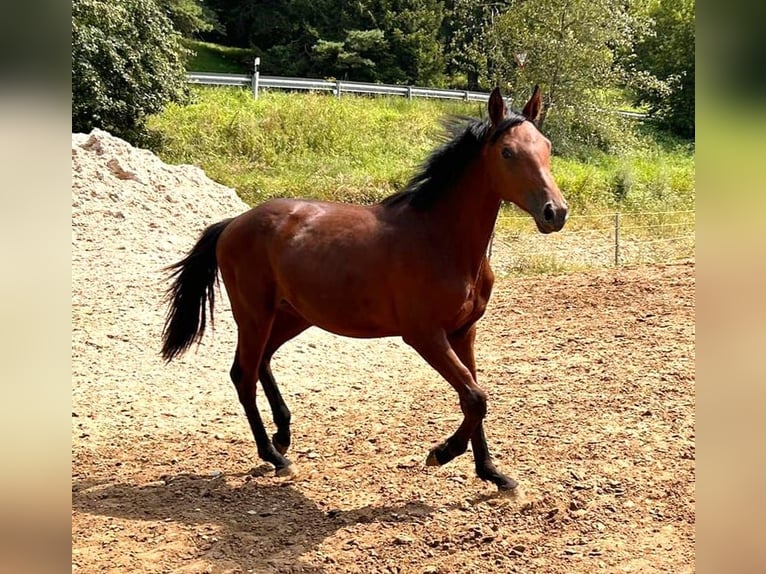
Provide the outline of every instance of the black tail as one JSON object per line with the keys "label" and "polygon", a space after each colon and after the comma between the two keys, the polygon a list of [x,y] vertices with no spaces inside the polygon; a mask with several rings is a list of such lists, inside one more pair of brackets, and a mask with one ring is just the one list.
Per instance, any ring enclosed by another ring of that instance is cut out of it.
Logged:
{"label": "black tail", "polygon": [[162,357],[168,362],[177,356],[182,354],[195,342],[200,342],[204,334],[206,323],[206,303],[209,304],[211,325],[214,317],[215,289],[218,282],[218,266],[216,256],[216,245],[221,233],[234,218],[230,218],[209,226],[186,257],[165,269],[171,272],[170,279],[175,279],[166,292],[166,301],[170,304],[163,331]]}

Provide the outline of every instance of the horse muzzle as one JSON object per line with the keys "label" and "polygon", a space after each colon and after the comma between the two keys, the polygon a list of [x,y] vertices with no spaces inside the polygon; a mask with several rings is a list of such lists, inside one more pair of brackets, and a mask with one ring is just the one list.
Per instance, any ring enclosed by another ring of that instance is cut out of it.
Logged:
{"label": "horse muzzle", "polygon": [[539,231],[545,234],[561,230],[563,227],[568,217],[568,206],[564,203],[557,203],[549,200],[542,208],[539,214],[534,218]]}

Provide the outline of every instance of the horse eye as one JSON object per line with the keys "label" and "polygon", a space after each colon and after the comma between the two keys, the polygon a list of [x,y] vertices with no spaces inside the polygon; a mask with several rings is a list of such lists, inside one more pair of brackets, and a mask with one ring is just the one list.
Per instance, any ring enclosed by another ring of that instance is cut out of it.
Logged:
{"label": "horse eye", "polygon": [[507,159],[510,159],[512,156],[513,155],[510,149],[508,148],[503,148],[502,153],[503,157]]}

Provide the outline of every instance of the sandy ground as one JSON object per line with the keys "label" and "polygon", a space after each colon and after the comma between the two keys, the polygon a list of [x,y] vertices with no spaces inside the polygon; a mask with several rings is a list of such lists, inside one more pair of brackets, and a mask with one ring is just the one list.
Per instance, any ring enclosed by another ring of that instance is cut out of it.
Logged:
{"label": "sandy ground", "polygon": [[603,572],[693,572],[695,508],[694,353],[694,264],[637,267],[499,280],[476,343],[479,382],[490,395],[487,431],[490,448],[501,469],[521,482],[516,498],[498,497],[493,486],[475,479],[470,451],[441,469],[423,466],[429,449],[453,432],[461,420],[456,394],[412,350],[396,339],[364,341],[340,338],[312,329],[282,348],[273,361],[274,372],[293,415],[293,447],[289,454],[301,471],[295,480],[278,479],[257,457],[253,440],[228,376],[236,332],[224,299],[212,334],[197,350],[166,366],[158,356],[163,315],[161,267],[178,259],[207,224],[244,209],[234,192],[211,182],[196,168],[166,166],[148,152],[137,150],[103,132],[73,136],[72,289],[72,572],[402,572],[411,573],[494,572],[584,573]]}

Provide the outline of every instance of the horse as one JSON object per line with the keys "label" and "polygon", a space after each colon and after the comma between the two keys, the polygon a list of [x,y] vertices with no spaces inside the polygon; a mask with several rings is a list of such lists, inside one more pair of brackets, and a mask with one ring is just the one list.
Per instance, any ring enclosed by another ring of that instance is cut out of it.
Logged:
{"label": "horse", "polygon": [[[477,322],[484,314],[495,282],[487,254],[502,201],[511,202],[532,216],[540,233],[560,231],[567,220],[568,207],[550,171],[551,142],[535,126],[543,104],[538,85],[520,113],[509,110],[497,87],[488,98],[486,119],[470,119],[453,126],[451,137],[433,151],[404,188],[376,204],[366,205],[280,198],[265,201],[242,214],[210,225],[184,258],[166,269],[172,282],[165,295],[169,306],[163,331],[162,356],[167,363],[201,340],[206,329],[206,305],[212,322],[220,271],[239,333],[230,376],[248,420],[260,458],[273,465],[277,476],[295,475],[295,467],[285,455],[291,443],[291,413],[281,395],[269,364],[281,346],[311,326],[344,336],[362,338],[399,336],[456,390],[464,418],[454,434],[430,450],[425,464],[442,466],[466,451],[471,442],[477,476],[504,491],[514,491],[518,482],[497,470],[488,449],[483,422],[487,409],[487,394],[477,383],[474,344]],[[276,433],[269,439],[256,404],[256,391],[259,380],[272,412]]]}

